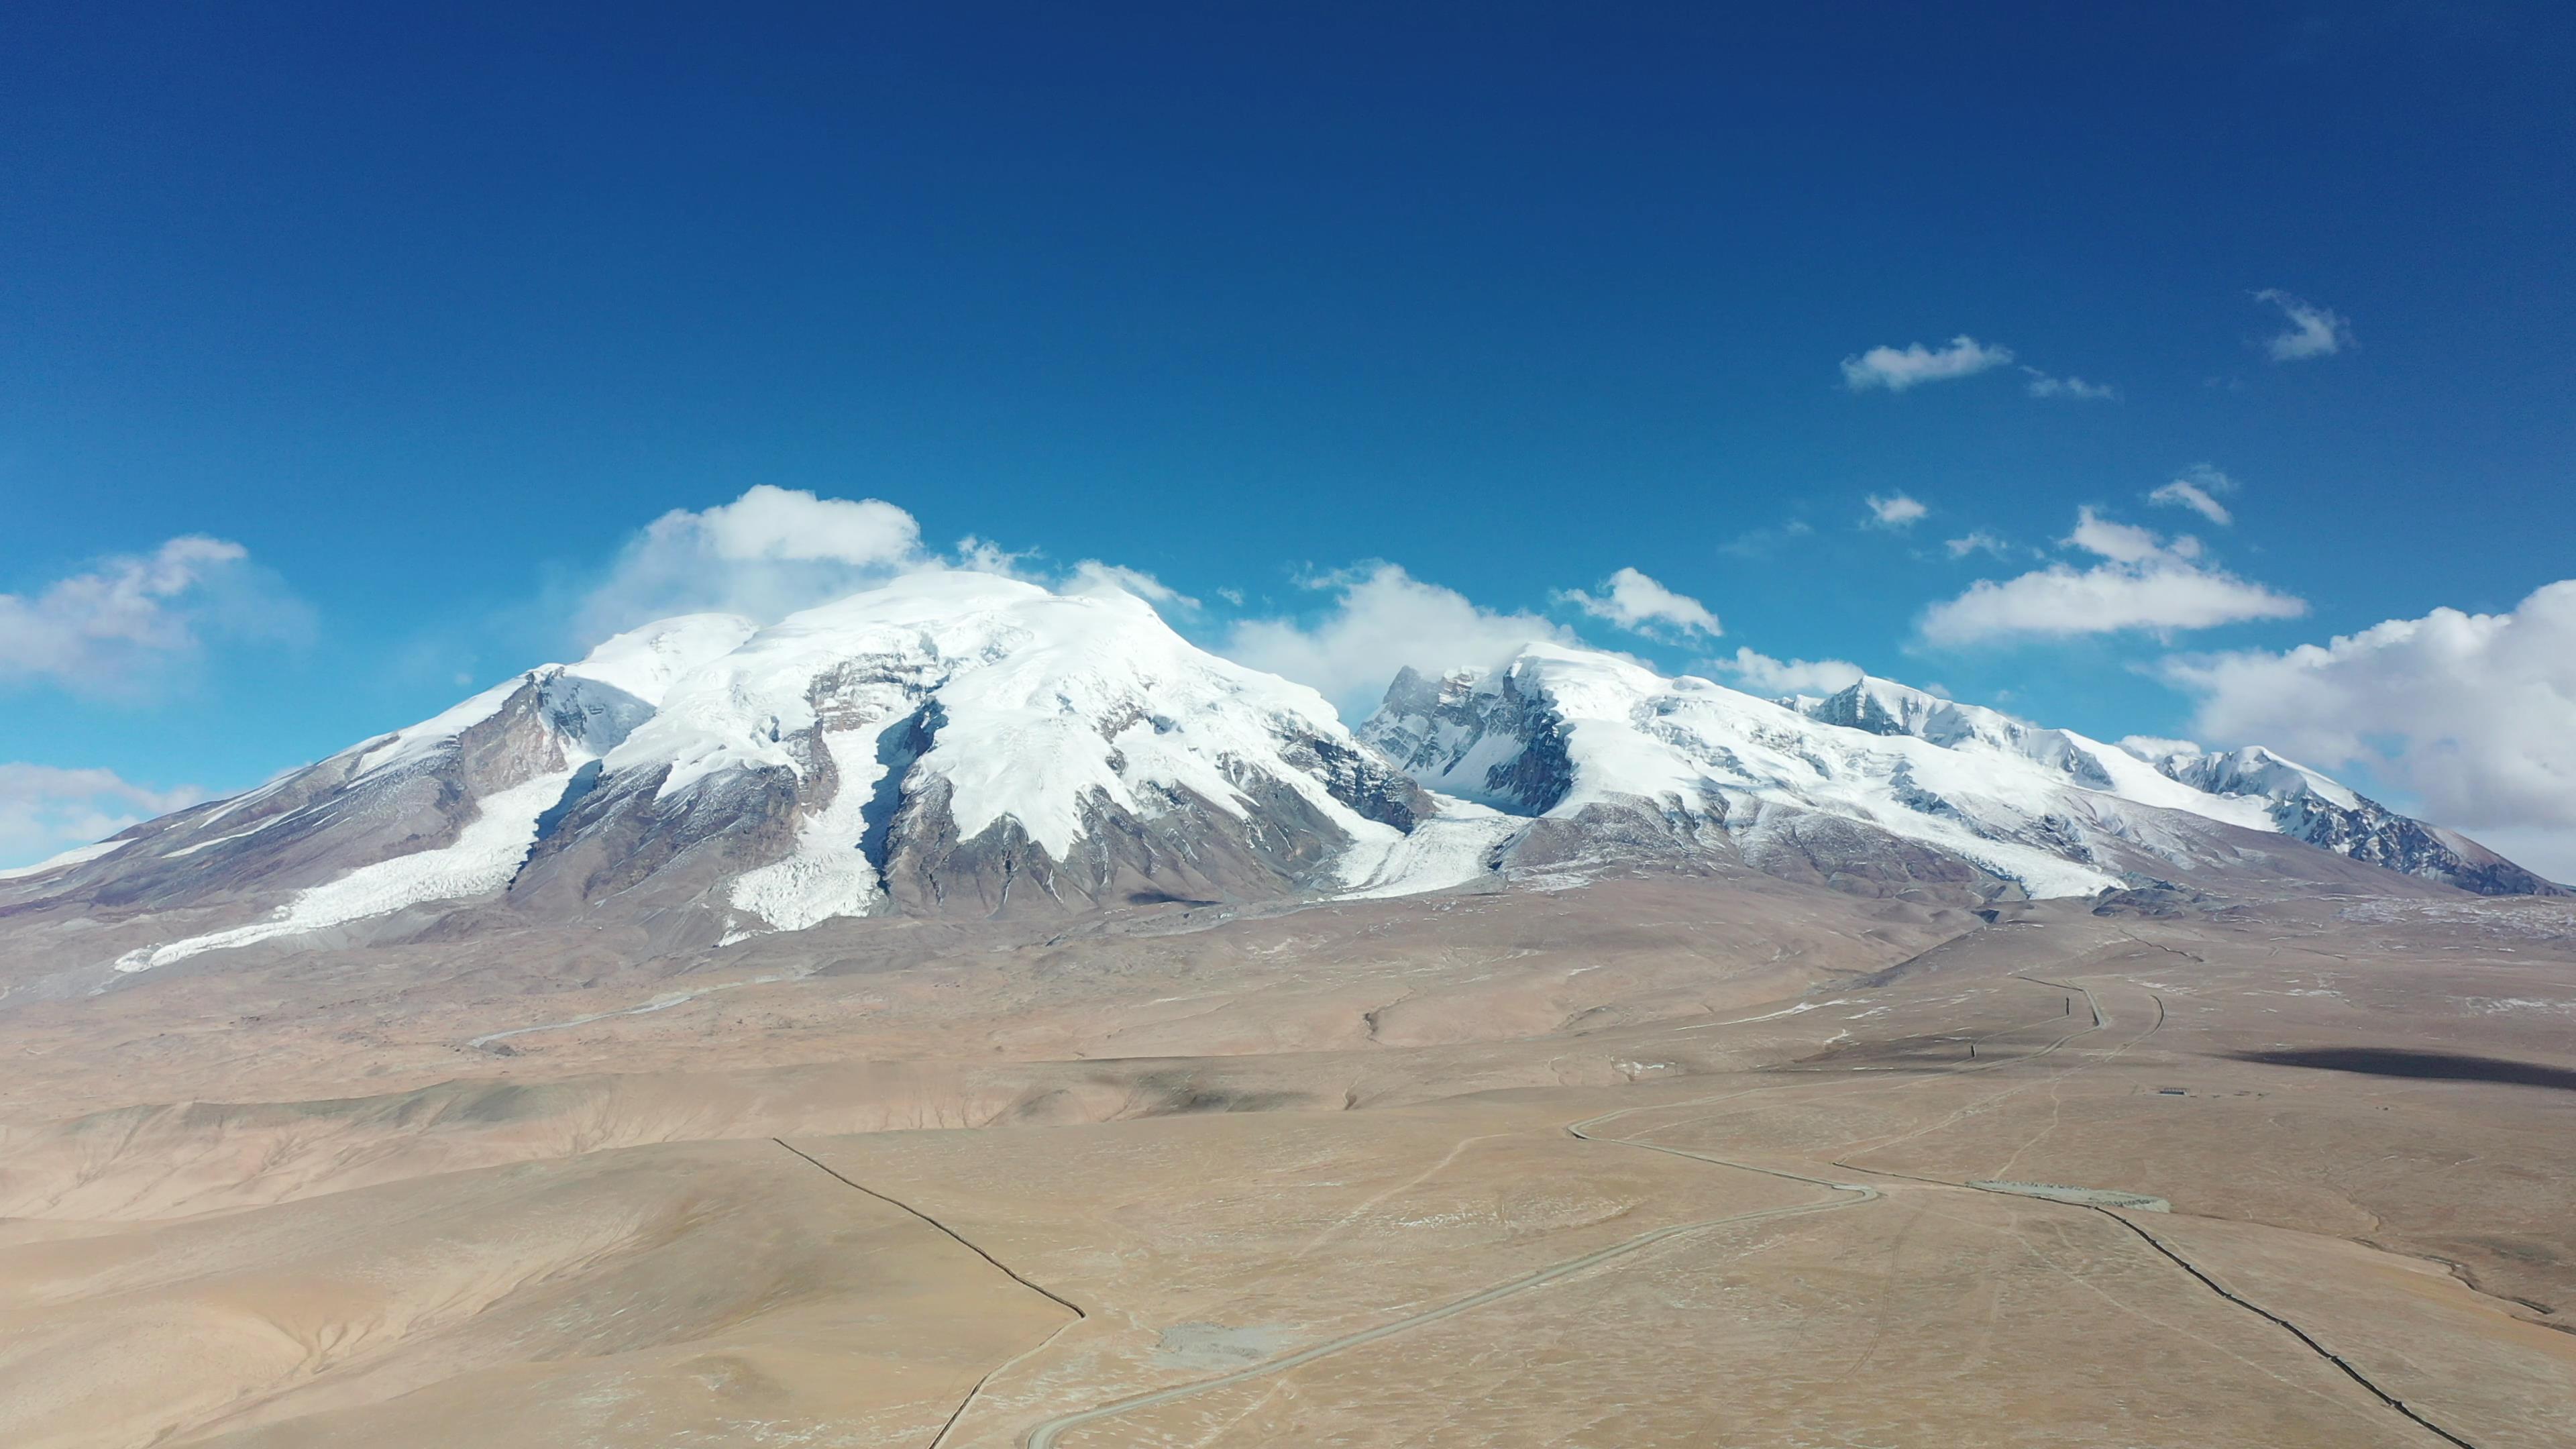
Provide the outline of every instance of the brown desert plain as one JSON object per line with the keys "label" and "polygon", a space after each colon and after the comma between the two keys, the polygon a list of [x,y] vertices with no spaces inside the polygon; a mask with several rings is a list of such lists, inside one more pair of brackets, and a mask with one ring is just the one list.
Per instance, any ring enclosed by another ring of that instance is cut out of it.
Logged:
{"label": "brown desert plain", "polygon": [[1166,907],[1043,927],[850,920],[643,967],[612,931],[582,929],[374,949],[209,953],[115,991],[0,1010],[0,1441],[11,1446],[1228,1446],[2273,1446],[2550,1449],[2576,1440],[2576,901],[2479,898],[2412,884],[2221,898],[2165,892],[1966,909],[1851,897],[1746,872],[1238,912]]}

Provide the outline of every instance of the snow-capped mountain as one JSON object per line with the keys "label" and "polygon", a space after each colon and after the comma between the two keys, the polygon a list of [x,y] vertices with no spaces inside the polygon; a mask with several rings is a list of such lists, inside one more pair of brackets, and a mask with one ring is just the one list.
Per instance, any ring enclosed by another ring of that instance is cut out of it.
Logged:
{"label": "snow-capped mountain", "polygon": [[2145,882],[2249,875],[2283,868],[2281,837],[2469,889],[2514,893],[2557,889],[2458,836],[2410,821],[2269,753],[2153,757],[1872,678],[1827,698],[1760,699],[1695,677],[1667,678],[1617,655],[1536,643],[1498,670],[1433,680],[1408,670],[1359,733],[1427,787],[1531,820],[1510,853],[1525,868],[1563,857],[1736,858],[1776,874],[1823,879],[1848,889],[1887,889],[1918,881],[2004,880],[2037,897],[2079,894]]}
{"label": "snow-capped mountain", "polygon": [[2560,888],[2459,834],[2403,816],[2314,770],[2255,745],[2228,752],[2204,752],[2186,742],[2126,738],[2115,747],[2195,793],[2160,800],[2123,787],[2115,775],[2134,779],[2124,760],[2103,764],[2106,746],[2071,732],[2039,728],[1990,709],[1961,704],[1886,680],[1867,677],[1833,696],[1780,701],[1812,718],[1882,734],[1906,734],[1952,748],[2018,753],[2062,769],[2080,783],[2243,825],[2242,805],[2259,803],[2266,828],[2358,861],[2485,894],[2553,893]]}
{"label": "snow-capped mountain", "polygon": [[531,925],[617,927],[657,953],[804,929],[835,918],[1028,916],[1135,905],[1382,896],[1541,876],[1566,882],[1605,862],[1707,871],[1755,870],[1866,894],[2069,896],[2163,881],[2385,881],[2378,867],[2493,894],[2559,889],[2451,832],[2404,818],[2268,751],[2205,754],[2167,741],[2114,746],[1871,678],[1827,699],[1766,700],[1592,650],[1532,643],[1503,669],[1434,680],[1407,670],[1356,735],[1314,691],[1201,652],[1127,594],[1065,595],[986,573],[921,573],[763,627],[725,614],[677,617],[613,638],[576,663],[540,666],[414,726],[365,742],[243,795],[186,809],[0,881],[7,952],[53,971],[138,973],[268,942],[329,946],[449,939]]}
{"label": "snow-capped mountain", "polygon": [[1390,892],[1450,885],[1476,874],[1491,812],[1436,802],[1354,739],[1317,693],[1195,650],[1141,601],[1122,595],[1067,597],[1006,578],[961,571],[917,575],[763,627],[729,615],[675,618],[612,639],[577,664],[543,666],[412,727],[366,742],[255,791],[138,826],[101,851],[0,883],[0,909],[51,916],[129,973],[288,936],[331,945],[518,919],[632,921],[676,943],[801,929],[837,916],[1052,911],[1141,902]]}
{"label": "snow-capped mountain", "polygon": [[2271,821],[2282,833],[2356,860],[2488,895],[2562,894],[2563,888],[2456,832],[2402,815],[2322,775],[2259,746],[2214,753],[2131,740],[2122,743],[2171,778],[2216,795],[2267,800]]}

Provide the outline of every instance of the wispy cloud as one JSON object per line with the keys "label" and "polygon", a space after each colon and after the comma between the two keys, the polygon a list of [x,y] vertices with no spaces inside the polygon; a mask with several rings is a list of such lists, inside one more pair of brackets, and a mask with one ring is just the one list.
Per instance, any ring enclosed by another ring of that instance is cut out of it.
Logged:
{"label": "wispy cloud", "polygon": [[2226,474],[2208,463],[2197,463],[2186,469],[2175,479],[2149,492],[2146,497],[2153,504],[2188,508],[2215,525],[2232,526],[2232,512],[2218,500],[2218,495],[2233,493],[2237,486]]}
{"label": "wispy cloud", "polygon": [[1777,551],[1791,540],[1814,534],[1812,525],[1803,520],[1793,519],[1781,525],[1751,529],[1715,547],[1719,553],[1747,559],[1767,556]]}
{"label": "wispy cloud", "polygon": [[1916,342],[1902,349],[1882,345],[1844,359],[1840,365],[1845,385],[1853,391],[1880,389],[1898,393],[1924,383],[1964,378],[2011,363],[2014,355],[2008,347],[1983,345],[1964,333],[1937,350]]}
{"label": "wispy cloud", "polygon": [[2268,288],[2253,293],[2255,299],[2278,307],[2290,325],[2287,330],[2268,339],[2264,345],[2273,361],[2293,361],[2334,355],[2354,340],[2348,319],[2328,308],[2304,301],[2280,289]]}
{"label": "wispy cloud", "polygon": [[1862,668],[1843,660],[1780,660],[1748,648],[1739,648],[1732,658],[1709,661],[1712,668],[1728,674],[1739,688],[1769,696],[1800,694],[1828,695],[1840,691],[1865,676]]}
{"label": "wispy cloud", "polygon": [[1612,574],[1597,594],[1574,590],[1559,591],[1557,600],[1630,631],[1652,636],[1713,637],[1723,633],[1718,617],[1697,599],[1676,592],[1632,567],[1624,567]]}
{"label": "wispy cloud", "polygon": [[2065,545],[2093,555],[2099,562],[2081,570],[2062,562],[2003,581],[1979,580],[1961,595],[1933,606],[1923,614],[1918,631],[1928,643],[1957,645],[2014,637],[2064,637],[2138,630],[2166,633],[2252,620],[2298,617],[2308,610],[2305,602],[2236,576],[2204,561],[2201,541],[2186,535],[2167,540],[2146,529],[2108,519],[2086,506]]}
{"label": "wispy cloud", "polygon": [[2117,389],[2107,384],[2095,384],[2078,377],[2055,377],[2036,368],[2025,367],[2023,371],[2029,376],[2026,392],[2034,398],[2063,398],[2082,401],[2116,401],[2119,396]]}
{"label": "wispy cloud", "polygon": [[1986,530],[1975,530],[1964,536],[1946,540],[1944,546],[1950,559],[1962,559],[1974,553],[1983,552],[1998,557],[2006,555],[2009,547],[2001,538]]}
{"label": "wispy cloud", "polygon": [[1867,495],[1864,500],[1867,512],[1863,522],[1864,527],[1898,530],[1909,528],[1929,514],[1930,508],[1908,495],[1901,492],[1884,497],[1875,494]]}
{"label": "wispy cloud", "polygon": [[98,841],[145,819],[164,814],[204,798],[203,792],[192,786],[158,789],[129,782],[107,768],[64,768],[13,762],[0,764],[0,867],[25,865],[73,847]]}
{"label": "wispy cloud", "polygon": [[82,692],[118,694],[197,656],[208,634],[292,639],[310,630],[309,610],[249,560],[248,550],[236,542],[198,535],[170,538],[149,554],[113,556],[29,595],[0,594],[0,681],[38,678]]}
{"label": "wispy cloud", "polygon": [[1130,594],[1155,604],[1194,612],[1202,607],[1199,600],[1178,591],[1147,572],[1094,560],[1085,560],[1076,564],[1062,586],[1062,592],[1077,594],[1117,592]]}
{"label": "wispy cloud", "polygon": [[1219,651],[1230,658],[1317,688],[1351,719],[1368,713],[1402,666],[1438,675],[1460,668],[1498,666],[1532,640],[1572,640],[1571,632],[1551,621],[1528,613],[1500,613],[1480,607],[1456,591],[1417,579],[1395,563],[1380,562],[1308,581],[1330,603],[1304,616],[1246,620],[1235,625]]}

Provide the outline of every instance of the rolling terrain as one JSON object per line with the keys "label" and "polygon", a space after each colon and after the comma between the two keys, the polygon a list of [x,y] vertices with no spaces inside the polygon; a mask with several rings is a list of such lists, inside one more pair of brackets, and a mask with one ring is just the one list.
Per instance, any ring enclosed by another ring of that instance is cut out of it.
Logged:
{"label": "rolling terrain", "polygon": [[1588,652],[1536,645],[1499,670],[1399,679],[1377,717],[1349,731],[1315,695],[1194,651],[1138,604],[951,575],[760,627],[705,615],[644,629],[233,799],[190,808],[0,886],[0,1438],[19,1446],[1144,1445],[2558,1446],[2576,1400],[2576,900],[2492,853],[2267,753],[2106,744],[1871,680],[1832,698],[1766,701]]}
{"label": "rolling terrain", "polygon": [[[0,1162],[0,1401],[19,1444],[625,1444],[1651,1443],[2556,1444],[2576,1388],[2576,1243],[2567,1232],[2576,916],[2557,903],[2413,895],[2177,907],[2036,903],[1978,916],[1650,877],[1570,890],[1337,906],[1168,936],[1018,946],[961,964],[828,972],[555,1027],[464,1001],[373,1040],[352,1004],[239,1029],[266,1064],[229,1100],[204,1093],[242,1068],[169,1041],[177,1022],[127,1017],[115,1087],[20,1089]],[[61,1026],[20,1036],[21,1058],[101,1051]],[[542,1029],[468,1048],[504,1021]]]}

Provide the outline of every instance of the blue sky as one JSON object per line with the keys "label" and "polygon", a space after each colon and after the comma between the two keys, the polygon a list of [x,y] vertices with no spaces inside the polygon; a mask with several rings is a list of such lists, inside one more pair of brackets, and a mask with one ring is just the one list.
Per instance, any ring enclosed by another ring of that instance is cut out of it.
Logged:
{"label": "blue sky", "polygon": [[[105,821],[254,782],[580,645],[635,569],[642,529],[771,488],[899,506],[935,555],[974,535],[1043,572],[1103,559],[1199,601],[1166,611],[1198,640],[1281,663],[1283,631],[1322,644],[1534,613],[1600,644],[1749,686],[1787,677],[1759,661],[1842,661],[2095,734],[2264,738],[2576,874],[2576,603],[2534,592],[2576,574],[2576,363],[2576,32],[2560,7],[2385,5],[1794,7],[1756,17],[1699,6],[989,6],[406,14],[342,6],[201,11],[85,4],[16,6],[0,25],[0,595],[0,861],[38,857]],[[1582,609],[1625,569],[1709,610],[1721,634],[1685,613]]]}

